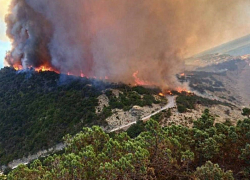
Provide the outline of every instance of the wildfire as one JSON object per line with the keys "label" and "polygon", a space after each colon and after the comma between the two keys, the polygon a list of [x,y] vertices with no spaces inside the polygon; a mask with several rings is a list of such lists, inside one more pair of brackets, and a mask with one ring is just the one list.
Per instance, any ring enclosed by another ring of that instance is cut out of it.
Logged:
{"label": "wildfire", "polygon": [[137,72],[133,73],[133,76],[135,80],[136,85],[147,86],[147,85],[151,85],[153,84],[147,81],[142,80],[138,77],[139,71],[135,71]]}
{"label": "wildfire", "polygon": [[[42,66],[37,68],[33,68],[32,66],[26,69],[31,69],[37,72],[42,72],[51,71],[55,72],[59,74],[60,72],[56,70],[51,67],[46,66]],[[73,75],[74,76],[78,76],[84,78],[84,77],[89,79],[90,78],[103,80],[107,80],[109,79],[108,76],[101,77],[97,78],[96,76],[89,77],[87,76],[81,71],[81,73],[80,74],[76,74],[71,72],[67,72],[68,77],[69,76]],[[20,71],[24,69],[22,66],[23,65],[13,65],[13,67],[16,71]]]}
{"label": "wildfire", "polygon": [[192,92],[184,88],[178,87],[178,88],[172,91],[171,90],[165,91],[165,94],[172,95],[174,95],[174,92],[182,93],[193,94]]}
{"label": "wildfire", "polygon": [[[136,85],[147,86],[153,85],[153,83],[143,80],[138,77],[139,71],[136,71],[133,75],[135,82]],[[74,76],[78,76],[84,78],[84,77],[89,79],[90,78],[103,80],[107,80],[109,79],[108,76],[101,77],[91,76],[92,77],[87,76],[81,71],[78,75],[70,72],[67,72],[68,77],[69,76],[73,75]],[[37,72],[42,72],[51,71],[55,72],[59,74],[60,72],[56,70],[51,67],[46,66],[42,66],[37,68],[30,67],[27,69],[32,69]],[[179,87],[176,89],[175,90],[180,93],[185,92],[189,94],[193,93],[185,88]],[[23,70],[23,69],[22,65],[13,65],[13,68],[17,71]],[[172,91],[168,91],[164,93],[162,93],[162,92],[158,94],[159,96],[164,97],[165,95],[166,94],[173,95]],[[181,76],[185,76],[185,73],[182,73]]]}
{"label": "wildfire", "polygon": [[38,68],[35,68],[35,71],[40,72],[51,71],[55,71],[51,69],[53,68],[42,66]]}
{"label": "wildfire", "polygon": [[[32,69],[37,72],[38,72],[53,71],[57,73],[59,73],[59,72],[52,68],[51,67],[43,66],[36,68],[34,68],[31,66],[26,69]],[[23,69],[22,65],[13,65],[13,68],[17,71],[23,70],[24,68]]]}
{"label": "wildfire", "polygon": [[184,88],[179,87],[175,90],[180,93],[185,92],[189,94],[193,93],[189,90],[188,90],[185,88]]}
{"label": "wildfire", "polygon": [[170,91],[168,91],[167,94],[172,95],[174,94]]}
{"label": "wildfire", "polygon": [[22,70],[23,69],[21,65],[13,65],[13,68],[17,71]]}
{"label": "wildfire", "polygon": [[163,93],[159,93],[159,96],[164,97],[164,94]]}
{"label": "wildfire", "polygon": [[183,77],[185,76],[185,73],[181,73],[180,76]]}

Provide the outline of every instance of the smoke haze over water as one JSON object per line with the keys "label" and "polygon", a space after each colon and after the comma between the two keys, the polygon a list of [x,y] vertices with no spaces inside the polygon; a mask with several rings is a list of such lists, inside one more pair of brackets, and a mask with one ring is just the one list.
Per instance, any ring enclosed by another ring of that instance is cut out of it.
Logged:
{"label": "smoke haze over water", "polygon": [[162,87],[172,88],[176,86],[175,74],[181,71],[183,67],[183,58],[187,56],[198,52],[217,43],[247,34],[250,29],[249,12],[250,1],[242,0],[139,0],[35,0],[11,0],[10,13],[6,18],[7,28],[7,34],[12,41],[12,49],[5,61],[10,65],[22,64],[23,67],[38,67],[42,65],[51,66],[63,73],[70,72],[74,74],[83,73],[88,76],[104,77],[108,76],[111,81],[130,83],[134,82],[133,73],[137,71],[140,79],[153,83]]}

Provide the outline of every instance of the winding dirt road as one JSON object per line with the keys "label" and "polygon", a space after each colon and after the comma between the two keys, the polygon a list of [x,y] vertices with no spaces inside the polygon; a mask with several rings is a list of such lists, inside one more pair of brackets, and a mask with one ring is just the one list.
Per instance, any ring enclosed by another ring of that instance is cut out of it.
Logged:
{"label": "winding dirt road", "polygon": [[[177,97],[173,96],[166,96],[166,97],[168,100],[168,104],[159,110],[147,116],[142,118],[143,119],[139,119],[142,121],[146,121],[148,120],[153,116],[167,109],[175,107],[176,103],[175,102],[175,98]],[[125,125],[115,128],[108,132],[114,132],[122,129],[127,128],[134,124],[136,124],[137,121],[132,121],[134,122],[131,122]]]}

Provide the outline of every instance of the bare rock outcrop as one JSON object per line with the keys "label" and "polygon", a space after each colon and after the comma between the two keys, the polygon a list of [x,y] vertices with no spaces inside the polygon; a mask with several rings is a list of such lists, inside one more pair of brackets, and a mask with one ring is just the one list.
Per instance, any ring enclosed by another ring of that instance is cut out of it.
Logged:
{"label": "bare rock outcrop", "polygon": [[97,99],[98,99],[98,104],[99,104],[96,108],[96,113],[98,114],[102,112],[104,107],[106,106],[107,108],[109,105],[109,101],[108,97],[104,94],[100,95]]}

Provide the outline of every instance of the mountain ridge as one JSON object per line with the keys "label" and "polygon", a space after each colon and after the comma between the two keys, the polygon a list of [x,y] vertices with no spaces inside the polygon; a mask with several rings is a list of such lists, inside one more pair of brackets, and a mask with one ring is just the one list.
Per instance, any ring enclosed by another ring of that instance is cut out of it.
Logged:
{"label": "mountain ridge", "polygon": [[212,48],[204,51],[193,56],[192,58],[197,58],[203,56],[207,54],[218,54],[216,53],[223,54],[228,54],[234,56],[240,56],[248,54],[250,54],[250,34],[245,36],[244,36],[240,38],[227,42]]}

